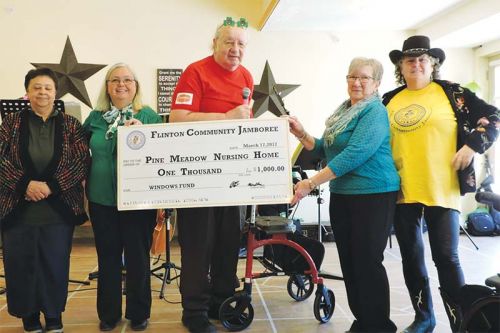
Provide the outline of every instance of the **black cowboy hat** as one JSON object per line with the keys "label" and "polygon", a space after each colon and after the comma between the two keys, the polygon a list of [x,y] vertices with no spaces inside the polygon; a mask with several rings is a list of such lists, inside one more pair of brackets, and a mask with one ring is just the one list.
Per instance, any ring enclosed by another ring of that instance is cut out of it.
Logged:
{"label": "black cowboy hat", "polygon": [[389,53],[389,56],[393,64],[395,64],[404,56],[412,56],[417,57],[423,54],[428,54],[438,59],[441,65],[446,58],[443,50],[439,48],[430,48],[430,41],[427,36],[415,35],[417,36],[412,36],[405,40],[403,44],[402,51],[394,50]]}

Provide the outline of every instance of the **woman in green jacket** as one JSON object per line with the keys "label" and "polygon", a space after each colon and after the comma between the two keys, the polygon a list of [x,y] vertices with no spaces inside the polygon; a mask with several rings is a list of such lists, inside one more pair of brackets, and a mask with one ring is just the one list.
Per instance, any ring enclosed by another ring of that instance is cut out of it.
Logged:
{"label": "woman in green jacket", "polygon": [[117,127],[122,125],[133,126],[144,124],[161,123],[163,119],[150,108],[142,104],[140,86],[136,76],[128,65],[119,63],[112,66],[107,73],[96,107],[85,121],[84,128],[90,138],[90,148],[92,156],[91,169],[87,185],[87,192],[90,216],[94,233],[97,252],[99,269],[97,307],[101,331],[108,331],[113,329],[122,318],[122,289],[121,284],[122,264],[126,270],[126,303],[125,318],[130,319],[132,330],[145,330],[150,316],[151,298],[149,251],[155,224],[156,210],[117,211],[117,176],[116,172],[117,154]]}

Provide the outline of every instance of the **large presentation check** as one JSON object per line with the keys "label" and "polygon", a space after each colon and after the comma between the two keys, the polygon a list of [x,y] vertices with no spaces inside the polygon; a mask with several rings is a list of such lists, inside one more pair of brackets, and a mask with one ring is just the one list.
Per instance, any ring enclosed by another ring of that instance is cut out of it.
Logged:
{"label": "large presentation check", "polygon": [[122,127],[118,131],[118,210],[125,210],[157,208],[176,208],[286,203],[291,201],[292,195],[291,161],[289,149],[288,121],[282,117],[274,119],[256,119],[177,123]]}

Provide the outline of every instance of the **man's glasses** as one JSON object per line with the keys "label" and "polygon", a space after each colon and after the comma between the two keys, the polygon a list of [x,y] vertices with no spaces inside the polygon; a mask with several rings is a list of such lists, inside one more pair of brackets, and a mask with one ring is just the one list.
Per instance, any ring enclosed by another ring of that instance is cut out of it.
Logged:
{"label": "man's glasses", "polygon": [[112,84],[114,85],[118,85],[122,82],[126,85],[130,85],[134,83],[135,81],[134,79],[128,78],[122,79],[114,78],[110,80],[107,80],[107,82]]}
{"label": "man's glasses", "polygon": [[235,22],[232,17],[226,17],[226,18],[223,22],[223,26],[229,26],[233,27],[236,26],[240,28],[248,28],[248,21],[244,18],[240,18],[239,21]]}
{"label": "man's glasses", "polygon": [[353,83],[357,80],[359,80],[362,84],[366,84],[366,83],[375,78],[368,76],[355,76],[347,75],[346,78],[349,83]]}

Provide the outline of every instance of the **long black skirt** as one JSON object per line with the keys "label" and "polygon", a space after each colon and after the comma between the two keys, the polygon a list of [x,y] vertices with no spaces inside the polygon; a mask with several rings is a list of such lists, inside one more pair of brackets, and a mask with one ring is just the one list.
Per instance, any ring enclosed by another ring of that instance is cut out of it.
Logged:
{"label": "long black skirt", "polygon": [[34,313],[42,312],[47,317],[57,317],[65,310],[68,288],[70,256],[74,226],[66,223],[43,225],[29,225],[25,224],[13,225],[2,231],[5,278],[6,282],[8,311],[11,315],[22,318]]}

